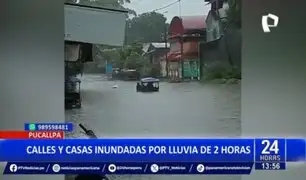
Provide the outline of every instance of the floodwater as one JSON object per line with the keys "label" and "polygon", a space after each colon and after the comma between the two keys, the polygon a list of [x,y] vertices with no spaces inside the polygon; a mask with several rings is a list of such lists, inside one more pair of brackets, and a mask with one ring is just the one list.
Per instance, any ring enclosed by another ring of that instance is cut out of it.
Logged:
{"label": "floodwater", "polygon": [[[204,137],[239,137],[241,132],[240,109],[240,85],[204,85],[196,82],[174,83],[161,82],[160,87],[160,92],[152,93],[136,93],[136,82],[112,81],[107,81],[103,75],[86,75],[82,77],[82,109],[66,111],[66,122],[82,123],[93,130],[100,137]],[[160,175],[135,175],[131,176],[112,176],[111,179],[146,180],[203,180],[236,180],[241,179],[240,176],[220,176]],[[70,137],[84,137],[78,128],[73,134],[66,134]],[[111,87],[115,85],[119,86],[115,90]]]}

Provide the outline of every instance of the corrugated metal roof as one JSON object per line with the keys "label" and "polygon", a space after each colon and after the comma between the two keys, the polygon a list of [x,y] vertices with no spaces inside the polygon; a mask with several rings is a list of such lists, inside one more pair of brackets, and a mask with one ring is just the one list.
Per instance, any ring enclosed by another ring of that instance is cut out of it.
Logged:
{"label": "corrugated metal roof", "polygon": [[164,48],[168,47],[169,49],[170,45],[169,43],[151,43],[153,47],[154,46],[156,48]]}
{"label": "corrugated metal roof", "polygon": [[150,44],[151,43],[144,43],[143,46],[142,50],[143,52],[147,52],[149,50]]}
{"label": "corrugated metal roof", "polygon": [[196,30],[205,30],[206,28],[206,15],[199,15],[197,16],[184,16],[180,17],[176,16],[172,18],[169,29],[169,33],[170,37],[174,37],[180,35],[181,35],[191,30],[191,31]]}
{"label": "corrugated metal roof", "polygon": [[151,45],[152,46],[156,48],[167,48],[165,47],[170,48],[170,42],[169,44],[168,42],[166,47],[166,43],[154,42],[152,43],[144,43],[143,46],[142,51],[146,53],[148,53],[148,51]]}

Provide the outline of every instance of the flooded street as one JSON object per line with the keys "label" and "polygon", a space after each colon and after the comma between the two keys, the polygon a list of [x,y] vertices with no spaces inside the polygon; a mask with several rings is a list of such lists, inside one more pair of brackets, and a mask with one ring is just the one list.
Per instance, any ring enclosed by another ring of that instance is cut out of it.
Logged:
{"label": "flooded street", "polygon": [[[99,137],[217,137],[231,137],[240,136],[241,131],[240,112],[240,85],[203,85],[195,82],[185,83],[172,83],[162,82],[160,85],[160,92],[154,93],[136,93],[136,82],[110,81],[106,81],[103,75],[86,75],[82,78],[82,89],[83,105],[82,109],[66,111],[66,122],[83,123],[88,127],[95,131]],[[118,177],[115,179],[124,179],[143,180],[147,179],[156,180],[168,180],[173,179],[181,180],[185,179],[196,180],[200,179],[229,180],[240,179],[240,176],[144,176],[138,176],[130,176]],[[69,134],[70,137],[78,137],[82,136],[80,130],[76,130],[74,134]],[[118,89],[112,89],[112,85],[118,85]]]}

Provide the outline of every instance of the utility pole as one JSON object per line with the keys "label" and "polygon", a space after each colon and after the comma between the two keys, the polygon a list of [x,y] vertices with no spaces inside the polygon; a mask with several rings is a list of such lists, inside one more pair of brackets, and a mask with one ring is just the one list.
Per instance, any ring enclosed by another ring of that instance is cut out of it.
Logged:
{"label": "utility pole", "polygon": [[[168,32],[167,23],[165,20],[164,33],[164,39],[166,54],[165,53],[166,68],[166,76],[168,79],[169,73],[169,64],[167,55],[169,54],[167,53],[171,51],[168,51]],[[167,11],[166,11],[162,14],[166,14],[169,12]]]}
{"label": "utility pole", "polygon": [[181,0],[179,0],[179,17],[181,17]]}
{"label": "utility pole", "polygon": [[166,66],[166,77],[168,77],[169,73],[169,68],[168,57],[167,56],[169,51],[168,50],[168,35],[167,30],[167,26],[165,23],[164,41],[165,43],[165,48],[166,52],[165,56]]}
{"label": "utility pole", "polygon": [[[184,41],[183,38],[183,34],[181,34],[180,37],[180,44],[181,48],[180,46],[181,54],[180,65],[181,69],[180,76],[181,76],[181,80],[184,79],[184,74],[183,70],[184,72],[183,59],[183,45]],[[179,0],[179,17],[182,18],[181,11],[182,7],[181,6],[181,0]]]}
{"label": "utility pole", "polygon": [[181,80],[185,79],[184,78],[184,64],[183,60],[184,62],[183,55],[183,47],[184,39],[183,35],[180,36],[180,40],[181,44],[180,42],[181,48],[180,47],[181,55],[180,63],[181,69]]}

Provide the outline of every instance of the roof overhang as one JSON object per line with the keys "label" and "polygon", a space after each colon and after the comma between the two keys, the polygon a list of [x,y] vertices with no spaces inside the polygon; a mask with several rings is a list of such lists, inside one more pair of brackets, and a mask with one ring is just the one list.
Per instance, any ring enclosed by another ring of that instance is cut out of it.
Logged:
{"label": "roof overhang", "polygon": [[125,33],[126,19],[128,11],[123,10],[95,7],[88,6],[75,4],[70,4],[66,3],[64,8],[65,12],[65,40],[70,41],[81,42],[95,44],[102,44],[114,46],[122,46],[124,43]]}

